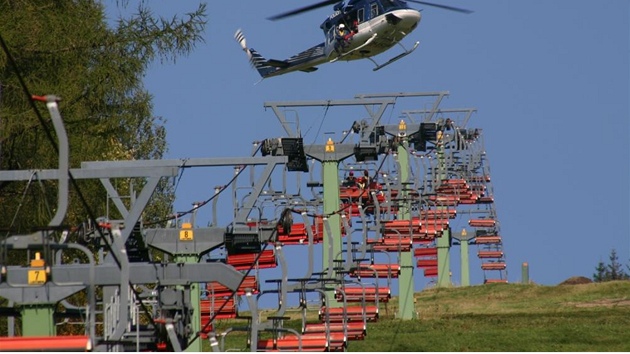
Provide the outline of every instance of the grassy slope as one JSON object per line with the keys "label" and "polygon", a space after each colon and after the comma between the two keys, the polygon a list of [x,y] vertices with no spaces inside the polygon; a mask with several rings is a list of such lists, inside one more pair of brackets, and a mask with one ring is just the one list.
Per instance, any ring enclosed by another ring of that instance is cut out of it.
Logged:
{"label": "grassy slope", "polygon": [[[593,284],[546,286],[511,284],[493,284],[462,288],[440,289],[429,289],[416,294],[416,306],[419,316],[418,320],[400,321],[393,318],[397,311],[395,298],[388,304],[388,308],[381,311],[381,321],[368,324],[368,334],[365,341],[349,341],[348,351],[509,351],[630,351],[630,281]],[[290,327],[299,327],[299,321],[287,321]]]}
{"label": "grassy slope", "polygon": [[349,351],[630,351],[628,336],[630,329],[630,282],[611,282],[600,284],[566,285],[553,287],[515,284],[495,284],[462,288],[426,290],[416,295],[416,308],[419,313],[419,321],[402,321],[386,319],[369,326],[367,340],[363,342],[350,342]]}

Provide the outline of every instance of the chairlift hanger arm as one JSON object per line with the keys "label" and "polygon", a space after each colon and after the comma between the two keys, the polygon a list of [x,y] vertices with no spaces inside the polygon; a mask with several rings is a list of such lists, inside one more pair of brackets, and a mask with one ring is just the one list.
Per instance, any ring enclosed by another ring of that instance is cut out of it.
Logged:
{"label": "chairlift hanger arm", "polygon": [[448,91],[437,91],[433,92],[402,92],[392,93],[370,94],[360,94],[354,96],[358,99],[375,98],[387,98],[410,97],[416,97],[439,96],[447,96],[451,93]]}
{"label": "chairlift hanger arm", "polygon": [[381,97],[381,99],[363,100],[352,99],[348,100],[324,100],[302,101],[287,101],[267,102],[263,103],[265,108],[272,107],[304,107],[327,106],[345,106],[366,105],[387,104],[391,104],[395,103],[395,99],[384,99],[385,97]]}
{"label": "chairlift hanger arm", "polygon": [[90,168],[92,169],[105,168],[109,169],[122,167],[126,168],[155,167],[175,167],[179,168],[194,167],[214,167],[229,166],[252,165],[282,164],[286,163],[286,157],[282,156],[267,156],[265,157],[243,157],[221,158],[201,158],[179,159],[151,160],[114,161],[94,161],[82,163],[82,168]]}
{"label": "chairlift hanger arm", "polygon": [[[136,168],[122,167],[114,169],[94,168],[70,169],[69,171],[75,179],[115,178],[147,177],[162,176],[167,177],[178,176],[177,168],[169,167],[140,167]],[[36,175],[35,179],[40,180],[44,180],[59,179],[59,170],[55,169],[51,170],[14,170],[0,171],[0,181],[28,181],[34,172]]]}
{"label": "chairlift hanger arm", "polygon": [[[450,95],[450,91],[437,91],[433,92],[417,92],[403,93],[405,92],[397,93],[369,94],[361,94],[354,97],[361,98],[366,98],[389,97],[397,98],[400,97],[437,97],[430,111],[427,111],[427,113],[437,110],[443,98]],[[408,115],[407,115],[410,119],[412,118]]]}
{"label": "chairlift hanger arm", "polygon": [[266,102],[263,105],[264,108],[271,108],[280,122],[289,137],[297,137],[297,132],[293,132],[286,120],[284,113],[280,108],[305,107],[314,107],[321,106],[325,107],[336,106],[351,106],[362,105],[366,106],[373,105],[380,105],[382,112],[388,105],[396,103],[394,98],[381,97],[376,99],[365,99],[343,100],[326,100],[304,101],[288,101]]}
{"label": "chairlift hanger arm", "polygon": [[477,112],[477,108],[457,108],[453,109],[448,109],[426,110],[409,110],[401,112],[411,119],[411,114],[424,114],[431,113],[430,117],[425,118],[425,122],[430,121],[434,114],[451,113],[467,113],[460,127],[465,127],[468,121],[473,113]]}

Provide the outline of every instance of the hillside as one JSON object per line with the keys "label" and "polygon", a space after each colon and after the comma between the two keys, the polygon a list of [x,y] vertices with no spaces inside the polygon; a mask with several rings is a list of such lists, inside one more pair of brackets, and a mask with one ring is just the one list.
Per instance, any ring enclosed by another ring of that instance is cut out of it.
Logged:
{"label": "hillside", "polygon": [[[362,341],[349,341],[348,351],[498,351],[505,352],[528,351],[630,351],[630,342],[627,338],[630,327],[630,282],[626,281],[615,282],[550,286],[511,284],[493,284],[461,288],[439,289],[428,289],[416,294],[416,307],[419,316],[418,320],[400,321],[392,317],[397,311],[395,297],[387,306],[381,308],[381,319],[377,322],[368,324],[367,338]],[[231,334],[227,339],[226,349],[244,349],[244,337],[237,334]],[[296,328],[300,326],[299,315],[295,314],[291,316],[297,320],[287,321],[285,325]],[[220,323],[218,328],[236,325],[238,320]]]}
{"label": "hillside", "polygon": [[405,322],[385,319],[369,326],[367,340],[363,342],[350,342],[349,351],[571,351],[630,351],[630,343],[627,339],[627,334],[630,329],[630,282],[609,282],[577,285],[544,286],[513,284],[498,284],[460,288],[426,290],[416,295],[416,307],[419,313],[419,321]]}

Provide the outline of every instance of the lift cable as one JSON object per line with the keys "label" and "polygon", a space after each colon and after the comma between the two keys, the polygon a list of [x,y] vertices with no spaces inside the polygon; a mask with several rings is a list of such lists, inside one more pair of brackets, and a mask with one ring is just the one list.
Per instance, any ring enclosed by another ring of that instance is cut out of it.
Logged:
{"label": "lift cable", "polygon": [[[205,200],[197,204],[192,208],[186,211],[180,212],[175,214],[159,220],[146,223],[143,223],[143,226],[150,226],[163,223],[171,220],[180,218],[193,212],[199,209],[209,203],[216,198],[225,190],[234,183],[240,174],[246,169],[247,165],[239,165],[238,171],[225,185],[221,186],[220,190]],[[261,149],[260,145],[257,150],[251,156],[255,156],[257,152]],[[179,178],[181,180],[181,174]]]}

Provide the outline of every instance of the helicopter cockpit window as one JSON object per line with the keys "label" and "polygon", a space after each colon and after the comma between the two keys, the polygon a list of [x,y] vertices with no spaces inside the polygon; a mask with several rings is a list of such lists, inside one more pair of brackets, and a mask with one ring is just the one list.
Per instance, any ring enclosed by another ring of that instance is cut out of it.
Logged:
{"label": "helicopter cockpit window", "polygon": [[362,23],[364,20],[364,8],[363,10],[362,8],[357,11],[357,19],[358,23]]}
{"label": "helicopter cockpit window", "polygon": [[369,18],[376,18],[374,17],[378,16],[378,4],[375,2],[370,5],[371,13],[371,17]]}

